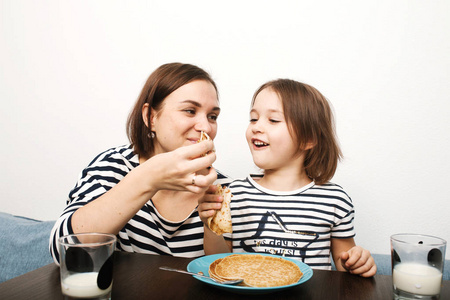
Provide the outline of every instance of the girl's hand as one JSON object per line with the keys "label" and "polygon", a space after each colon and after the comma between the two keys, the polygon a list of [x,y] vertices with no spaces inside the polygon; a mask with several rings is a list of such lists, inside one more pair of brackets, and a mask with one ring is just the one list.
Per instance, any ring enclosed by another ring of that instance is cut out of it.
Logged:
{"label": "girl's hand", "polygon": [[216,195],[215,193],[217,189],[216,185],[211,185],[208,189],[205,194],[198,202],[198,206],[197,211],[198,209],[199,216],[203,223],[207,225],[207,220],[214,215],[216,211],[221,209],[223,198],[223,196]]}
{"label": "girl's hand", "polygon": [[371,277],[375,275],[377,270],[376,264],[375,264],[374,260],[369,251],[359,246],[355,246],[347,251],[340,254],[340,260],[343,268],[344,268],[349,272],[353,274],[359,275],[363,277]]}
{"label": "girl's hand", "polygon": [[214,151],[214,145],[212,141],[203,141],[203,142],[182,147],[170,152],[159,154],[152,157],[146,161],[140,166],[144,169],[143,174],[148,180],[146,182],[149,190],[166,190],[189,191],[195,193],[200,193],[205,192],[208,188],[217,178],[217,174],[214,169],[210,167],[216,159],[216,155]]}

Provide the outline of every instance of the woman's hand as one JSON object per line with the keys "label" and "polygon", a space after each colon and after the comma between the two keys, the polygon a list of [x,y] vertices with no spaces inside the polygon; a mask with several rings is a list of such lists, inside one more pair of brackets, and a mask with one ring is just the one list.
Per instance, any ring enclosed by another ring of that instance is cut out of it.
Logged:
{"label": "woman's hand", "polygon": [[370,277],[375,275],[377,270],[376,264],[375,264],[374,260],[369,251],[359,246],[355,246],[347,251],[341,253],[339,257],[342,267],[349,272],[353,274],[359,275],[363,277]]}
{"label": "woman's hand", "polygon": [[211,184],[217,179],[217,174],[213,168],[210,168],[216,159],[216,155],[214,151],[214,145],[212,141],[204,141],[199,143],[181,147],[173,151],[156,155],[149,159],[140,166],[144,169],[148,171],[148,185],[149,190],[166,190],[189,191],[195,193],[200,193],[206,191]]}

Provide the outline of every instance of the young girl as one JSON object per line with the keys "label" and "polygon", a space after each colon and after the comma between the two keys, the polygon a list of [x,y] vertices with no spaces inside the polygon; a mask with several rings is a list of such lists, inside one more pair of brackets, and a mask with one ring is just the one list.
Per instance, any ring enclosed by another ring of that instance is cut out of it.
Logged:
{"label": "young girl", "polygon": [[[341,152],[335,135],[332,112],[326,98],[313,87],[293,80],[281,79],[263,84],[256,92],[253,98],[250,114],[250,122],[246,134],[247,141],[255,164],[264,171],[262,176],[255,177],[249,176],[242,180],[236,180],[229,186],[233,195],[231,205],[233,233],[222,237],[215,234],[205,226],[204,247],[206,254],[225,252],[255,252],[269,253],[299,259],[314,268],[331,269],[330,251],[338,271],[346,271],[366,277],[373,276],[376,272],[376,266],[370,252],[355,245],[353,225],[354,211],[352,201],[341,187],[329,181],[334,175]],[[221,205],[222,198],[213,196],[200,199],[198,208],[201,219],[205,222]]]}

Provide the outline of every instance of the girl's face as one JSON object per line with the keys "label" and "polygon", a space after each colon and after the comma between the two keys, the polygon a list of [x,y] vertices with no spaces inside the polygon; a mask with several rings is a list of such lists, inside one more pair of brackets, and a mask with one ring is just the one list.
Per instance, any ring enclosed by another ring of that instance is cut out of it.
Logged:
{"label": "girl's face", "polygon": [[217,132],[217,118],[220,112],[217,94],[213,85],[207,81],[201,80],[196,80],[182,86],[166,97],[160,110],[156,111],[152,109],[151,114],[152,129],[157,134],[154,140],[155,150],[155,154],[163,153],[175,150],[180,147],[196,143],[200,137],[201,131],[206,132],[213,140]]}
{"label": "girl's face", "polygon": [[284,116],[282,103],[276,92],[269,88],[265,88],[257,96],[250,112],[250,123],[247,129],[246,134],[247,141],[255,164],[260,168],[266,170],[275,170],[284,169],[301,168],[302,164],[302,156],[298,154],[298,144],[292,137],[290,133]]}

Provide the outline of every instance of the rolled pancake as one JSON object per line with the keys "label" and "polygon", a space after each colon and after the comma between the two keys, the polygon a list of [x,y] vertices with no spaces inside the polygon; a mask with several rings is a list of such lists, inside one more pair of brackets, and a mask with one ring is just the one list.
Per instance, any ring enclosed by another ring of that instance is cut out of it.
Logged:
{"label": "rolled pancake", "polygon": [[224,200],[223,200],[221,209],[216,211],[215,215],[209,218],[207,222],[208,222],[208,227],[214,232],[218,235],[222,235],[224,233],[232,233],[231,211],[230,208],[231,196],[232,196],[231,192],[228,187],[223,188],[219,183],[217,186],[217,190],[215,194],[223,196]]}

